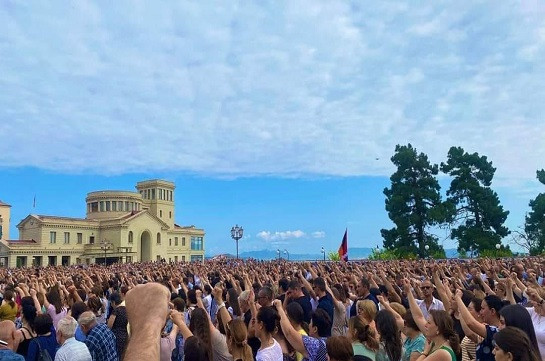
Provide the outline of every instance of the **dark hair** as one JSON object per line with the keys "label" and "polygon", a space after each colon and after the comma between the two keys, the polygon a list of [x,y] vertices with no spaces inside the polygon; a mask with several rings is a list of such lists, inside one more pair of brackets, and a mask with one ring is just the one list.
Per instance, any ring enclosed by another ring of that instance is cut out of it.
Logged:
{"label": "dark hair", "polygon": [[504,307],[504,303],[503,302],[498,296],[493,295],[489,295],[484,297],[484,300],[490,309],[494,309],[498,315],[498,319],[500,310]]}
{"label": "dark hair", "polygon": [[299,281],[297,280],[291,280],[288,285],[288,289],[297,290],[299,290],[301,287],[301,285]]}
{"label": "dark hair", "polygon": [[200,340],[197,336],[193,336],[186,339],[184,343],[184,360],[191,361],[210,361],[207,345]]}
{"label": "dark hair", "polygon": [[233,311],[233,315],[240,317],[242,314],[238,300],[238,296],[239,296],[237,292],[234,288],[230,288],[226,291],[229,296],[229,305],[232,309]]}
{"label": "dark hair", "polygon": [[420,330],[413,317],[411,311],[410,313],[410,310],[406,312],[402,317],[405,322],[405,326],[406,326],[416,331],[420,332]]}
{"label": "dark hair", "polygon": [[480,311],[482,307],[482,299],[477,297],[473,297],[471,301],[472,304],[473,302],[473,306],[476,312],[480,312]]}
{"label": "dark hair", "polygon": [[462,301],[466,307],[470,304],[473,298],[475,298],[474,294],[471,291],[467,290],[463,289],[465,290],[462,290],[462,298],[461,296]]}
{"label": "dark hair", "polygon": [[283,278],[278,281],[278,285],[280,289],[285,292],[288,288],[289,282],[286,278]]}
{"label": "dark hair", "polygon": [[260,292],[264,293],[264,294],[268,300],[272,300],[273,298],[273,292],[271,288],[267,286],[264,286],[259,289],[258,293]]}
{"label": "dark hair", "polygon": [[325,280],[321,277],[317,277],[313,282],[313,286],[318,288],[319,290],[323,292],[327,290],[326,289]]}
{"label": "dark hair", "polygon": [[441,310],[430,310],[429,312],[432,318],[438,329],[438,331],[449,343],[451,347],[455,354],[460,354],[460,343],[458,334],[454,330],[454,324],[452,318],[447,311]]}
{"label": "dark hair", "polygon": [[94,296],[90,297],[87,303],[88,306],[91,311],[96,314],[101,314],[105,312],[105,309],[103,304],[101,300],[98,296]]}
{"label": "dark hair", "polygon": [[369,289],[370,287],[370,283],[368,279],[367,278],[363,278],[360,280],[360,284],[365,287]]}
{"label": "dark hair", "polygon": [[394,315],[389,310],[380,310],[375,317],[376,328],[379,333],[381,342],[383,342],[386,353],[389,359],[393,361],[401,359],[402,353],[402,346],[400,334]]}
{"label": "dark hair", "polygon": [[177,311],[184,312],[186,307],[186,303],[185,302],[181,297],[178,297],[174,299],[173,298],[172,303]]}
{"label": "dark hair", "polygon": [[3,297],[4,295],[4,299],[12,308],[15,307],[15,303],[13,299],[14,297],[14,292],[10,289],[6,289],[4,292]]}
{"label": "dark hair", "polygon": [[537,361],[541,360],[540,353],[536,352],[535,348],[532,344],[526,333],[519,328],[507,326],[494,335],[494,340],[497,346],[506,353],[508,352],[513,355],[513,361]]}
{"label": "dark hair", "polygon": [[30,296],[25,296],[21,298],[21,304],[20,302],[21,307],[24,307],[26,305],[30,305],[35,306],[33,298]]}
{"label": "dark hair", "polygon": [[23,305],[21,313],[22,313],[22,316],[27,322],[32,329],[34,329],[34,324],[36,316],[36,309],[34,305],[24,304],[26,305]]}
{"label": "dark hair", "polygon": [[207,357],[210,358],[212,350],[212,345],[209,315],[208,317],[207,311],[201,308],[196,308],[192,311],[189,328],[195,336],[197,336],[200,342],[205,346]]}
{"label": "dark hair", "polygon": [[47,301],[55,307],[56,314],[58,314],[62,312],[62,304],[57,284],[55,286],[51,288],[49,292],[46,295],[46,297]]}
{"label": "dark hair", "polygon": [[187,293],[187,298],[190,304],[196,304],[197,302],[196,292],[195,289],[189,289]]}
{"label": "dark hair", "polygon": [[375,336],[375,332],[370,326],[370,325],[365,323],[360,317],[355,316],[350,318],[349,323],[349,330],[354,333],[349,336],[351,336],[371,350],[376,352],[379,348],[379,344]]}
{"label": "dark hair", "polygon": [[53,326],[53,322],[51,316],[48,314],[40,314],[35,317],[34,324],[34,328],[38,336],[39,335],[43,335],[51,331],[51,329]]}
{"label": "dark hair", "polygon": [[317,328],[319,337],[327,337],[331,336],[331,329],[332,321],[330,318],[328,313],[324,310],[318,307],[311,315],[311,321],[313,326]]}
{"label": "dark hair", "polygon": [[87,305],[83,302],[82,301],[78,301],[73,304],[71,308],[71,313],[72,317],[76,320],[78,320],[79,316],[84,312],[88,311],[89,309]]}
{"label": "dark hair", "polygon": [[529,313],[524,306],[516,304],[504,306],[500,312],[500,316],[503,316],[505,320],[505,325],[515,327],[525,332],[534,348],[534,351],[540,354],[534,328],[531,317]]}
{"label": "dark hair", "polygon": [[302,325],[304,321],[304,312],[300,304],[296,302],[290,302],[286,307],[286,313],[289,319],[294,323],[298,325]]}
{"label": "dark hair", "polygon": [[121,297],[119,293],[120,292],[115,291],[110,295],[109,300],[111,303],[115,303],[116,306],[120,304],[122,301],[121,302]]}
{"label": "dark hair", "polygon": [[352,344],[348,338],[344,336],[335,336],[327,338],[326,345],[327,353],[329,357],[334,359],[337,361],[352,361],[352,358],[354,355]]}
{"label": "dark hair", "polygon": [[261,307],[258,312],[257,317],[257,321],[264,323],[264,328],[267,333],[272,334],[277,327],[280,320],[278,313],[274,307]]}

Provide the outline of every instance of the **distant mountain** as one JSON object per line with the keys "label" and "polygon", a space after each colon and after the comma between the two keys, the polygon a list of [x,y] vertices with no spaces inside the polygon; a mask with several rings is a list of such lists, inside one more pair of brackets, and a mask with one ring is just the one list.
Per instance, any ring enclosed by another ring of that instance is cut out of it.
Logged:
{"label": "distant mountain", "polygon": [[[259,251],[252,251],[239,253],[241,258],[251,258],[265,260],[271,260],[279,257],[275,250],[261,250]],[[367,259],[372,252],[373,248],[365,247],[362,248],[358,247],[348,248],[348,255],[350,260]],[[288,259],[301,261],[306,260],[310,261],[323,260],[323,254],[319,253],[308,253],[306,254],[290,254]],[[459,255],[456,249],[446,249],[445,251],[448,258],[455,258]],[[281,253],[283,259],[287,258],[285,254]]]}

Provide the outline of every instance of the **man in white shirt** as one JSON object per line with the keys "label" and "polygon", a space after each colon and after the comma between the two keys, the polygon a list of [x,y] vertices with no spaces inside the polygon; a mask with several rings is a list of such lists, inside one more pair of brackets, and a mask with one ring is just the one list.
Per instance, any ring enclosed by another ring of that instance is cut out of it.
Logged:
{"label": "man in white shirt", "polygon": [[67,316],[58,322],[56,335],[57,341],[61,346],[57,352],[55,357],[55,361],[92,361],[91,355],[85,343],[76,340],[74,336],[76,328],[78,324],[74,318],[70,316]]}
{"label": "man in white shirt", "polygon": [[423,314],[426,319],[430,316],[429,311],[432,310],[444,310],[444,306],[442,302],[433,296],[434,287],[430,280],[426,279],[426,280],[422,281],[420,285],[421,290],[423,294],[424,298],[423,300],[416,300]]}

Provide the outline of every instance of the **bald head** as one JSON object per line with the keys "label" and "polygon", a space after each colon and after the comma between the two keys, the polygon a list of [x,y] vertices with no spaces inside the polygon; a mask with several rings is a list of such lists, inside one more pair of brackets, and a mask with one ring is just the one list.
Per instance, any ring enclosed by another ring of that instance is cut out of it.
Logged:
{"label": "bald head", "polygon": [[8,343],[7,347],[14,351],[17,349],[18,345],[16,334],[16,330],[14,322],[7,320],[5,321],[0,322],[0,339]]}

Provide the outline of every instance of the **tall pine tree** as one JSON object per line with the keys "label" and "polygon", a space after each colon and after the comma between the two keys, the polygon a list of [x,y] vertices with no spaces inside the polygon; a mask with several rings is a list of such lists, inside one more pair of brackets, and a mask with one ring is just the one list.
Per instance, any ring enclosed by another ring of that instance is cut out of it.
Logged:
{"label": "tall pine tree", "polygon": [[[382,229],[381,234],[384,239],[384,248],[394,250],[400,254],[414,253],[422,257],[444,250],[438,245],[436,236],[427,232],[429,227],[442,222],[445,216],[440,194],[440,187],[436,177],[438,173],[438,166],[430,164],[427,156],[423,153],[418,154],[415,148],[410,144],[406,146],[396,145],[395,152],[391,160],[398,170],[390,177],[392,187],[384,189],[386,209],[390,218],[395,225],[392,229]],[[429,251],[425,250],[425,245],[429,245]]]}
{"label": "tall pine tree", "polygon": [[[545,193],[540,193],[535,199],[530,201],[529,205],[531,210],[526,216],[524,230],[531,246],[529,250],[531,255],[541,254],[545,248]],[[539,182],[545,185],[545,170],[537,171],[537,178]]]}
{"label": "tall pine tree", "polygon": [[500,243],[502,238],[508,235],[510,231],[503,225],[509,213],[503,210],[497,195],[490,187],[496,169],[492,166],[492,162],[487,161],[487,156],[481,156],[477,153],[469,154],[460,147],[451,147],[448,153],[447,163],[441,163],[441,170],[452,177],[451,185],[447,193],[447,201],[450,211],[450,222],[456,226],[451,229],[451,239],[458,239],[458,250],[462,251],[471,249],[479,251],[496,249],[496,244]]}

